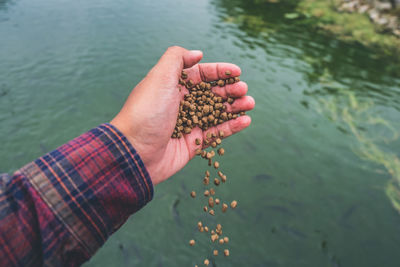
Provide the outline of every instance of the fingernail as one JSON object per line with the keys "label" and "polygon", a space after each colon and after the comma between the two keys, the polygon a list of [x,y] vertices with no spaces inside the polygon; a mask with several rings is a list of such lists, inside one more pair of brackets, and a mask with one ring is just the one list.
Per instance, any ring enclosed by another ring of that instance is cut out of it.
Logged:
{"label": "fingernail", "polygon": [[192,54],[201,55],[204,53],[202,51],[198,50],[192,50],[190,51]]}

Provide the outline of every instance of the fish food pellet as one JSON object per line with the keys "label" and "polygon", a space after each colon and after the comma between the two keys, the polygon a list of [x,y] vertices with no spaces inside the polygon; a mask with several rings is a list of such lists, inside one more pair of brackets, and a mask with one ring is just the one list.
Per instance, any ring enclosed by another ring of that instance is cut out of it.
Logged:
{"label": "fish food pellet", "polygon": [[224,203],[222,205],[222,212],[226,212],[228,208],[228,205]]}
{"label": "fish food pellet", "polygon": [[229,250],[227,249],[224,250],[224,255],[227,256],[229,256]]}
{"label": "fish food pellet", "polygon": [[220,162],[216,161],[214,163],[214,168],[217,169],[219,168],[219,163]]}
{"label": "fish food pellet", "polygon": [[[221,164],[214,158],[217,154],[222,157],[226,151],[221,147],[223,138],[227,135],[221,130],[215,130],[217,126],[225,122],[246,114],[242,111],[238,112],[228,112],[231,108],[230,104],[234,104],[235,98],[229,96],[226,98],[218,95],[211,90],[217,86],[222,87],[228,84],[233,84],[240,81],[239,77],[231,77],[231,71],[226,69],[225,74],[227,78],[209,82],[202,82],[195,84],[192,80],[188,79],[189,76],[186,71],[182,71],[178,87],[180,91],[184,86],[188,91],[180,102],[175,128],[171,136],[173,138],[181,138],[188,134],[191,134],[195,128],[199,128],[202,132],[202,136],[194,139],[195,146],[194,149],[195,154],[204,159],[212,169],[212,174],[207,169],[203,178],[204,190],[204,195],[207,199],[203,206],[203,211],[215,217],[215,206],[221,204],[222,212],[226,212],[230,204],[223,203],[219,198],[213,196],[217,193],[214,188],[210,187],[210,183],[211,175],[215,175],[212,181],[214,185],[223,187],[227,179],[225,174],[219,170]],[[206,233],[210,232],[212,242],[222,245],[226,244],[230,241],[227,237],[223,237],[222,224],[217,224],[214,230],[211,225],[205,226],[200,220],[197,224],[199,232]],[[214,249],[210,251],[216,256],[223,251],[225,256],[229,256],[229,249],[221,250]],[[233,209],[237,206],[237,201],[233,200],[230,205]],[[211,262],[206,258],[204,261],[204,265],[208,266]],[[190,193],[192,198],[196,198],[196,190]],[[193,238],[189,243],[193,247],[196,243]],[[209,217],[207,217],[212,224],[213,220]]]}
{"label": "fish food pellet", "polygon": [[212,207],[210,208],[214,207],[214,201],[213,197],[210,197],[208,200],[209,207]]}
{"label": "fish food pellet", "polygon": [[233,209],[237,207],[237,201],[235,200],[231,202],[231,208],[233,208]]}
{"label": "fish food pellet", "polygon": [[215,190],[212,188],[210,188],[210,191],[209,191],[211,195],[215,195]]}

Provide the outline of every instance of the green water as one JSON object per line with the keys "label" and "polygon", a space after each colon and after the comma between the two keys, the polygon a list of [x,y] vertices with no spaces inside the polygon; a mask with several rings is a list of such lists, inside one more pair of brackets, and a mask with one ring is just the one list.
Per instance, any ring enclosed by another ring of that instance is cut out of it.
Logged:
{"label": "green water", "polygon": [[[350,110],[352,120],[361,134],[367,136],[385,153],[400,157],[400,141],[389,139],[393,132],[386,127],[369,123],[371,117],[383,118],[397,134],[400,128],[400,71],[394,61],[360,45],[344,43],[317,31],[303,20],[286,20],[284,14],[292,12],[295,6],[286,4],[253,4],[249,1],[204,0],[130,1],[0,0],[0,172],[10,172],[101,123],[110,121],[118,111],[133,86],[140,81],[168,46],[177,45],[204,51],[204,61],[226,61],[238,64],[243,70],[242,78],[249,84],[249,92],[256,100],[256,109],[250,113],[254,122],[249,129],[225,141],[226,154],[221,163],[230,181],[218,190],[218,196],[225,200],[237,199],[239,203],[237,210],[209,219],[201,210],[204,201],[201,197],[193,200],[188,196],[191,190],[202,191],[202,175],[207,165],[197,158],[173,178],[155,188],[154,200],[132,217],[98,252],[85,266],[193,266],[209,256],[215,266],[400,266],[400,216],[385,193],[386,184],[393,178],[383,165],[360,157],[361,142],[341,118],[342,110]],[[225,234],[230,237],[230,257],[211,257],[213,247],[206,236],[195,231],[198,220],[223,223]],[[196,248],[188,247],[188,241],[194,237],[197,241]],[[372,103],[367,110],[359,111],[363,103]],[[356,100],[357,106],[349,104],[348,94]]]}

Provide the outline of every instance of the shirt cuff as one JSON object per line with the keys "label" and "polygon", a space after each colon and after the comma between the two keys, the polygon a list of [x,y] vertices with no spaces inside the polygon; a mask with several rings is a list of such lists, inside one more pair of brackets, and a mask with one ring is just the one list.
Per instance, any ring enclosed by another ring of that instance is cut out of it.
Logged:
{"label": "shirt cuff", "polygon": [[53,151],[25,166],[21,171],[25,175],[44,201],[74,239],[91,255],[106,241],[108,237],[124,223],[130,215],[146,205],[153,198],[153,185],[149,175],[140,157],[126,138],[120,131],[110,124],[102,124]]}

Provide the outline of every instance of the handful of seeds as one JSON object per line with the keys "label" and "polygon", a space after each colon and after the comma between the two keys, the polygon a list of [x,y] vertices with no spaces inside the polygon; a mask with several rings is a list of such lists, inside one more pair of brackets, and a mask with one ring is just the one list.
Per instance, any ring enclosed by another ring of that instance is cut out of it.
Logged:
{"label": "handful of seeds", "polygon": [[[190,134],[193,128],[198,127],[205,131],[212,127],[245,114],[244,112],[236,113],[228,112],[225,103],[232,104],[235,100],[231,98],[224,99],[212,92],[212,87],[217,86],[223,87],[226,84],[231,84],[240,81],[239,77],[232,77],[224,80],[220,80],[212,82],[201,82],[195,85],[191,80],[187,81],[187,74],[183,71],[179,83],[187,88],[189,92],[180,103],[179,112],[172,138],[180,138],[185,134]],[[205,198],[205,204],[202,209],[211,216],[215,216],[218,209],[224,214],[230,206],[214,196],[216,192],[214,188],[210,187],[212,183],[217,187],[227,182],[227,177],[220,169],[220,162],[212,160],[216,155],[223,156],[226,151],[221,147],[216,151],[212,150],[220,145],[225,135],[223,131],[218,131],[218,134],[208,132],[203,142],[199,139],[194,140],[197,146],[202,145],[202,147],[212,147],[209,151],[202,149],[197,149],[195,154],[207,160],[208,166],[212,166],[215,170],[217,178],[211,179],[211,173],[207,170],[203,179],[205,190],[203,194]],[[213,257],[217,257],[220,251],[225,257],[229,256],[230,250],[221,248],[222,245],[226,245],[229,241],[228,236],[222,236],[222,224],[216,224],[215,228],[209,227],[198,221],[197,226],[200,233],[209,233],[211,243],[214,247],[211,251]],[[229,204],[232,209],[236,208],[237,204],[236,199]],[[206,258],[203,263],[207,266],[210,264],[210,260]],[[193,199],[197,196],[196,192],[192,191],[190,195]],[[190,246],[195,246],[195,239],[189,241]],[[231,75],[230,71],[225,71],[226,76]],[[216,208],[220,205],[219,209]]]}

